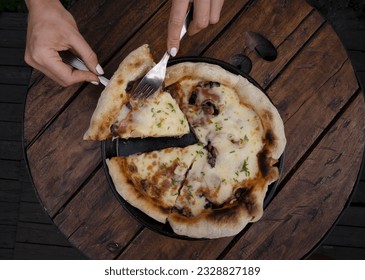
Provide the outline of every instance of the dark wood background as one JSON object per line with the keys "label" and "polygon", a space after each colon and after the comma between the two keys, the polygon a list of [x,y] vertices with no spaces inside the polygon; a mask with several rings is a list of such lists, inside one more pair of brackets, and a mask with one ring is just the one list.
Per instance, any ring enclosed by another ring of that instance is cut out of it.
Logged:
{"label": "dark wood background", "polygon": [[[0,20],[0,165],[0,259],[84,259],[83,254],[73,248],[57,229],[43,210],[35,195],[23,160],[22,139],[22,128],[24,103],[30,76],[31,70],[23,61],[26,30],[26,13],[0,13]],[[359,183],[352,200],[337,224],[314,252],[310,258],[317,259],[365,259],[365,169],[359,176]],[[344,43],[363,88],[365,84],[365,0],[335,0],[331,1],[315,0],[307,0],[323,14],[333,26]]]}

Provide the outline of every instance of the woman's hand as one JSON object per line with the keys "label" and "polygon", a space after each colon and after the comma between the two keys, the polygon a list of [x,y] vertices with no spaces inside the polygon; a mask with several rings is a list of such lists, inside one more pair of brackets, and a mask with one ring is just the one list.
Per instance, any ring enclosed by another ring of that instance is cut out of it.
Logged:
{"label": "woman's hand", "polygon": [[[223,6],[224,0],[194,0],[194,8],[193,19],[188,28],[188,34],[193,35],[205,28],[210,24],[215,24],[219,21],[220,17],[221,10]],[[172,0],[172,4],[171,8],[169,21],[168,26],[168,30],[167,49],[172,56],[176,55],[178,51],[180,42],[180,34],[185,18],[188,8],[190,0]]]}
{"label": "woman's hand", "polygon": [[[103,70],[99,64],[96,55],[88,44],[79,32],[75,21],[71,14],[66,10],[58,0],[25,0],[29,10],[28,21],[27,40],[25,54],[25,61],[31,66],[35,68],[63,86],[68,86],[79,82],[86,81],[98,84],[99,80],[97,75],[103,75]],[[90,71],[84,71],[76,70],[62,62],[58,52],[68,50],[78,55],[86,64]]]}

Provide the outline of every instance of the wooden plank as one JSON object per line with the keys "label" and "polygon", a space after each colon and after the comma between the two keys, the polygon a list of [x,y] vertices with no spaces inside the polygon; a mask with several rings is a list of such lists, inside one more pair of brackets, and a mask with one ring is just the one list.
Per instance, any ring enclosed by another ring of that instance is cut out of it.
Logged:
{"label": "wooden plank", "polygon": [[[89,112],[92,112],[94,108],[93,95],[100,95],[96,87],[94,93],[87,95],[82,95],[82,98],[77,98],[57,120],[57,122],[48,129],[37,142],[34,143],[27,152],[29,164],[34,183],[49,214],[53,216],[59,209],[73,194],[95,169],[101,163],[100,142],[84,141],[83,136],[89,124],[90,116]],[[50,184],[53,188],[49,188]],[[69,152],[65,153],[66,149]]]}
{"label": "wooden plank", "polygon": [[15,30],[0,29],[0,47],[13,48],[17,48],[24,49],[25,47],[26,35],[26,31],[24,30]]}
{"label": "wooden plank", "polygon": [[19,141],[21,140],[21,136],[22,126],[20,123],[8,122],[0,121],[0,131],[2,132],[0,135],[0,140],[15,141]]}
{"label": "wooden plank", "polygon": [[323,244],[324,245],[340,246],[353,247],[361,248],[365,249],[365,227],[343,226],[340,225],[335,227],[327,237]]}
{"label": "wooden plank", "polygon": [[350,30],[346,29],[344,30],[338,30],[338,33],[344,44],[346,48],[347,49],[351,51],[356,51],[356,50],[360,51],[365,50],[365,30]]}
{"label": "wooden plank", "polygon": [[30,78],[31,70],[29,67],[19,66],[4,66],[0,65],[0,84],[5,84],[24,85],[28,85]]}
{"label": "wooden plank", "polygon": [[9,30],[22,30],[22,31],[26,30],[27,24],[27,13],[19,13],[5,12],[1,12],[0,21],[0,29]]}
{"label": "wooden plank", "polygon": [[26,66],[26,64],[24,60],[24,49],[8,48],[1,48],[0,46],[0,63],[1,65],[20,66]]}
{"label": "wooden plank", "polygon": [[224,238],[209,240],[200,240],[192,241],[170,238],[147,229],[144,229],[131,243],[126,249],[117,259],[135,259],[133,260],[142,259],[187,259],[212,259],[217,257],[222,252],[232,239],[233,238]]}
{"label": "wooden plank", "polygon": [[4,160],[20,160],[23,158],[22,147],[22,143],[17,141],[0,140],[0,158]]}
{"label": "wooden plank", "polygon": [[337,246],[323,245],[316,251],[316,255],[321,257],[323,258],[316,258],[319,259],[326,259],[345,260],[364,260],[365,258],[365,249],[363,248],[359,248],[347,247]]}
{"label": "wooden plank", "polygon": [[365,49],[361,50],[363,51],[349,51],[348,53],[351,61],[355,70],[355,71],[364,72],[365,72]]}
{"label": "wooden plank", "polygon": [[0,203],[3,202],[13,202],[18,203],[19,201],[20,196],[21,192],[21,183],[17,180],[8,180],[0,179]]}
{"label": "wooden plank", "polygon": [[[170,242],[162,238],[155,237],[155,234],[148,232],[150,231],[144,230],[141,235],[137,237],[136,242],[137,246],[132,242],[130,249],[126,250],[125,254],[121,255],[121,258],[125,258],[127,259],[133,257],[136,251],[142,251],[137,249],[147,245],[145,240],[151,240],[148,238],[152,238],[157,242],[153,245],[156,247],[156,251],[152,249],[144,251],[146,255],[143,257],[150,258],[165,258],[167,253],[169,258],[175,258],[179,257],[184,258],[189,258],[197,254],[196,252],[202,251],[206,247],[210,248],[210,251],[211,252],[207,252],[207,255],[200,255],[201,257],[203,256],[207,258],[216,258],[219,254],[220,250],[227,244],[228,240],[220,240],[215,242],[213,246],[205,246],[209,243],[202,243],[201,246],[190,246],[186,249],[180,251],[178,248],[185,248],[183,241],[172,244],[173,242],[171,241],[171,245],[168,245]],[[291,160],[284,164],[286,170],[290,170],[294,166],[297,161]],[[312,57],[314,53],[307,51],[309,52],[301,52],[301,59],[308,60],[308,57]],[[281,98],[285,98],[286,96],[291,94],[290,91],[281,89],[280,93]],[[315,43],[312,44],[317,44],[326,38],[321,37],[326,35],[319,35],[314,38]],[[327,92],[327,102],[332,102],[333,98],[332,91]],[[353,73],[351,77],[352,70],[346,67],[344,71],[346,70],[350,70],[350,78],[349,82],[351,85],[351,81],[354,81]],[[327,121],[328,124],[332,119],[334,115],[337,111],[332,111],[332,115],[328,115],[329,119]],[[357,88],[355,85],[355,89],[350,92],[350,93],[345,91],[349,96],[343,99],[347,100],[353,93]],[[331,31],[330,27],[326,27],[329,29],[324,28],[322,32],[325,34]],[[312,16],[310,16],[306,19],[308,20],[316,22],[314,14],[312,19]],[[323,86],[321,81],[318,80],[319,85],[312,85],[314,88]],[[295,126],[293,121],[292,127],[297,126],[298,123],[302,123],[299,120],[294,118],[296,122]],[[341,71],[335,79],[339,79],[343,74]],[[316,139],[310,139],[312,140],[308,142],[309,147]],[[321,23],[322,21],[320,17],[316,17],[317,19],[317,23]],[[322,59],[322,54],[318,52],[318,59]],[[338,92],[342,92],[344,88],[338,88]],[[261,68],[262,73],[266,71],[265,67]],[[273,72],[279,73],[281,71],[277,69]],[[304,147],[302,151],[303,153],[307,150]],[[181,254],[183,251],[183,255],[177,256],[177,253]],[[310,43],[308,47],[312,50],[311,44]],[[302,144],[295,143],[296,147]],[[301,31],[302,29],[298,27],[297,31]],[[339,102],[339,106],[340,104],[344,105],[344,102]],[[320,108],[324,108],[319,104],[314,105],[317,106],[321,106]],[[161,252],[160,248],[164,248],[165,250]],[[337,39],[334,37],[335,42],[338,43],[340,42],[335,40]],[[175,250],[169,250],[173,246]],[[343,57],[344,61],[346,59],[345,54]],[[339,65],[334,72],[338,71]],[[299,154],[300,154],[300,151],[294,150]],[[322,51],[327,53],[327,49]],[[304,38],[308,38],[307,34]],[[335,59],[333,63],[337,63]],[[287,136],[291,134],[287,132]],[[348,84],[344,82],[345,86]],[[303,26],[306,26],[303,22]],[[328,75],[332,75],[329,72]],[[274,84],[276,85],[277,80]],[[295,59],[294,63],[297,61]],[[312,102],[317,102],[316,100]],[[193,244],[198,244],[197,242]],[[285,50],[282,51],[285,53]],[[314,118],[314,115],[311,117]],[[293,103],[295,103],[294,101],[293,99]],[[211,249],[212,247],[215,249]],[[286,45],[289,46],[290,44]],[[335,56],[335,54],[332,55]],[[283,75],[283,73],[280,74]],[[287,158],[287,156],[284,157]],[[329,33],[332,34],[334,33]],[[280,77],[279,80],[280,82]],[[336,93],[337,95],[337,90]],[[311,123],[313,122],[308,122]],[[323,131],[323,126],[322,129]],[[168,254],[167,252],[168,249]],[[351,79],[352,76],[352,80]]]}
{"label": "wooden plank", "polygon": [[339,226],[348,226],[365,227],[365,217],[364,215],[365,211],[365,207],[351,206],[344,211],[344,212],[338,223]]}
{"label": "wooden plank", "polygon": [[14,225],[0,225],[0,248],[5,249],[3,248],[7,248],[11,249],[14,248],[15,244],[16,226]]}
{"label": "wooden plank", "polygon": [[30,177],[30,175],[29,170],[27,166],[27,162],[23,159],[20,163],[19,174],[19,180],[22,182],[31,182]]}
{"label": "wooden plank", "polygon": [[46,245],[40,244],[36,244],[20,243],[16,243],[14,254],[14,259],[19,260],[78,260],[87,259],[83,254],[71,247],[55,246]]}
{"label": "wooden plank", "polygon": [[22,104],[4,103],[0,103],[0,121],[11,122],[18,122],[18,123],[22,122],[23,116],[23,111],[22,111],[24,106]]}
{"label": "wooden plank", "polygon": [[[258,222],[253,224],[249,229],[224,258],[231,259],[274,259],[298,259],[303,257],[303,252],[309,252],[322,238],[342,211],[352,189],[348,182],[355,180],[358,172],[351,167],[359,165],[362,159],[365,124],[360,114],[365,108],[363,100],[358,96],[348,109],[338,120],[305,161],[296,171],[295,175],[285,185],[268,207],[262,219]],[[342,154],[341,160],[336,161],[332,160]],[[259,232],[266,232],[266,235],[258,235]],[[333,190],[341,188],[341,192]],[[286,237],[290,235],[290,240]]]}
{"label": "wooden plank", "polygon": [[23,201],[19,203],[18,221],[22,222],[31,223],[44,224],[53,225],[53,222],[42,207],[39,202],[23,202]]}
{"label": "wooden plank", "polygon": [[[273,101],[277,106],[285,123],[285,127],[288,143],[286,150],[284,162],[285,170],[284,168],[282,177],[285,177],[289,170],[293,167],[292,163],[299,161],[303,154],[330,123],[337,112],[344,106],[346,102],[357,90],[358,86],[350,64],[348,61],[342,64],[334,59],[333,62],[338,64],[339,69],[335,69],[330,72],[330,65],[327,63],[327,70],[316,67],[311,72],[310,68],[302,72],[298,70],[304,62],[294,63],[290,65],[287,73],[294,73],[291,75],[282,74],[279,79],[268,91]],[[321,71],[327,71],[328,74],[332,74],[324,84],[319,79],[315,82],[316,78],[311,75],[321,75]],[[310,79],[314,82],[306,88],[306,83],[301,83],[302,87],[298,86],[296,79],[300,76]],[[313,92],[305,101],[302,96],[303,92]],[[299,131],[311,131],[311,133],[296,133]],[[299,121],[306,118],[307,122]],[[290,84],[284,84],[290,80]],[[278,95],[281,96],[279,101]],[[322,113],[326,111],[326,115]]]}
{"label": "wooden plank", "polygon": [[36,194],[33,186],[32,183],[28,182],[21,182],[21,192],[20,201],[22,202],[26,202],[39,203],[39,201]]}
{"label": "wooden plank", "polygon": [[356,204],[365,205],[365,181],[360,181],[359,184],[356,189],[354,195],[352,199],[352,204]]}
{"label": "wooden plank", "polygon": [[23,85],[8,85],[0,84],[0,92],[3,94],[0,94],[0,102],[3,103],[19,103],[24,104],[27,91],[27,86]]}
{"label": "wooden plank", "polygon": [[13,259],[13,249],[10,249],[0,248],[0,260],[9,260]]}
{"label": "wooden plank", "polygon": [[361,85],[361,88],[364,89],[365,89],[365,72],[357,72],[357,76],[359,81]]}
{"label": "wooden plank", "polygon": [[19,221],[17,224],[16,242],[29,243],[34,243],[47,245],[51,245],[64,246],[71,247],[71,246],[65,237],[59,232],[54,224],[43,224],[23,222]]}
{"label": "wooden plank", "polygon": [[18,203],[10,202],[1,202],[0,205],[0,225],[16,225],[17,216],[18,212],[19,205]]}
{"label": "wooden plank", "polygon": [[18,180],[19,174],[20,161],[1,160],[0,158],[0,178],[3,179],[9,179]]}
{"label": "wooden plank", "polygon": [[[223,35],[219,38],[214,43],[204,55],[209,57],[213,57],[227,61],[231,61],[232,57],[237,54],[243,54],[249,56],[253,63],[253,67],[260,58],[251,50],[250,43],[246,33],[250,31],[258,32],[270,40],[275,47],[279,47],[291,34],[309,14],[313,10],[310,6],[305,4],[301,1],[288,1],[284,3],[280,1],[272,1],[269,6],[262,0],[254,2],[246,12],[241,14],[237,21],[227,29]],[[307,25],[302,31],[302,33],[297,33],[293,39],[299,39],[298,43],[292,42],[296,54],[298,46],[302,46],[302,42],[307,40],[324,20],[317,15],[313,20],[314,26]],[[292,57],[293,53],[289,48],[284,50],[289,52],[288,57]],[[280,51],[278,56],[279,58],[287,52]],[[276,61],[271,63],[266,63],[265,67],[271,64],[276,64]],[[249,25],[250,30],[246,29]],[[221,50],[230,50],[228,52]],[[237,32],[238,29],[242,32]],[[287,11],[293,11],[292,13]]]}
{"label": "wooden plank", "polygon": [[73,199],[72,201],[65,206],[59,214],[55,217],[54,221],[59,228],[68,239],[73,244],[84,253],[94,259],[110,259],[115,258],[132,237],[139,231],[140,226],[123,208],[114,196],[105,177],[103,169],[100,169]]}

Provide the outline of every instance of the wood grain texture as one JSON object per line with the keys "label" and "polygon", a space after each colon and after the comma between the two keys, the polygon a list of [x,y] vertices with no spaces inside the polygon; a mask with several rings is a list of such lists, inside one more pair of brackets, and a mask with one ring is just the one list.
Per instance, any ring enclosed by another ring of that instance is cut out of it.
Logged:
{"label": "wood grain texture", "polygon": [[113,194],[107,182],[103,169],[100,169],[93,177],[78,193],[70,203],[68,203],[56,217],[54,221],[63,233],[69,240],[76,247],[93,259],[114,259],[140,229],[140,224],[123,209]]}
{"label": "wood grain texture", "polygon": [[[358,167],[362,159],[365,136],[365,122],[360,113],[365,109],[363,97],[359,95],[347,111],[341,116],[328,133],[317,146],[292,178],[277,195],[267,209],[263,217],[259,222],[252,225],[247,233],[234,246],[224,258],[231,259],[300,259],[314,247],[327,232],[341,212],[353,188],[348,182],[355,179],[359,170],[353,169],[353,165]],[[258,236],[257,232],[266,232]],[[336,158],[342,160],[332,160]],[[292,238],[287,238],[288,234]]]}
{"label": "wood grain texture", "polygon": [[[97,103],[100,93],[100,87],[89,85],[79,94],[67,108],[63,108],[62,114],[55,120],[51,123],[47,129],[34,144],[30,146],[27,153],[32,175],[36,186],[44,186],[39,189],[40,197],[48,212],[51,216],[58,211],[59,207],[73,194],[90,173],[100,162],[100,152],[98,143],[86,142],[82,140],[82,136],[89,124],[89,121]],[[110,71],[109,66],[115,70],[119,64],[123,55],[127,54],[126,50],[130,50],[131,44],[135,48],[144,43],[144,39],[147,35],[151,36],[151,30],[159,30],[156,28],[151,28],[155,25],[160,27],[167,19],[166,15],[167,11],[164,5],[149,23],[148,27],[142,27],[139,32],[138,43],[132,40],[128,41],[126,47],[114,57],[112,63],[105,68],[106,72]],[[45,119],[37,119],[37,116],[47,114],[47,112],[38,109],[35,117],[31,111],[26,110],[26,117],[31,116],[35,121],[26,120],[25,135],[27,135],[27,129],[32,126],[37,122],[41,122]],[[34,106],[40,102],[44,105],[46,101],[43,96],[33,94],[32,90],[28,93],[27,104]],[[61,95],[65,93],[61,88],[54,88],[53,91]],[[36,84],[35,89],[39,86],[44,90],[50,89],[50,86]],[[67,149],[73,149],[73,152],[63,153]],[[68,166],[68,170],[64,172],[63,167]],[[72,87],[66,91],[76,91]],[[48,145],[51,138],[54,144]],[[39,98],[36,102],[32,97]],[[64,139],[61,143],[57,139]],[[52,189],[46,187],[52,185]],[[196,48],[191,45],[191,49]],[[161,44],[160,49],[164,48]]]}
{"label": "wood grain texture", "polygon": [[[199,254],[196,252],[203,252],[205,247],[212,248],[208,242],[194,243],[194,246],[188,246],[182,241],[177,241],[161,237],[160,238],[154,237],[154,240],[158,241],[161,245],[156,247],[160,249],[151,249],[143,253],[143,258],[192,258],[192,256],[203,258],[218,258],[221,249],[228,245],[230,238],[214,241],[214,248],[205,254],[201,253]],[[292,102],[294,109],[297,101],[294,96],[290,87],[299,85],[297,83],[287,82],[289,79],[300,79],[301,75],[298,76],[296,63],[297,61],[300,68],[303,61],[307,61],[313,57],[312,51],[314,47],[310,43],[308,46],[297,55],[295,60],[291,64],[291,65],[283,70],[276,70],[280,74],[279,78],[275,81],[269,89],[268,92],[274,103],[280,104],[280,102],[277,98],[281,98],[285,99],[288,96],[293,96]],[[307,150],[308,146],[305,147],[299,134],[295,141],[289,138],[288,137],[288,142],[295,147],[294,152],[299,157],[295,160],[288,159],[286,154],[284,167],[287,171],[292,169],[298,162],[300,158]],[[142,250],[140,248],[147,246],[146,241],[144,240],[149,240],[153,234],[147,230],[142,232],[140,236],[138,236],[136,242],[131,243],[131,248],[121,255],[121,258],[134,258],[133,252],[138,252]],[[354,87],[354,89],[349,89],[350,93],[347,97],[348,100],[358,87],[356,82],[353,78],[353,74],[350,66],[343,71],[349,73],[350,77],[343,77],[344,87],[338,89],[336,93],[348,92],[347,78],[350,85]],[[334,116],[331,109],[324,106],[323,98],[316,102],[314,97],[312,101],[317,103],[315,105],[310,103],[309,101],[308,106],[315,106],[321,111],[320,115],[328,115],[327,125]],[[313,45],[322,41],[324,36],[328,36],[332,38],[333,42],[339,44],[339,42],[328,27],[322,29],[319,33],[311,42]],[[323,87],[322,80],[318,80],[314,79],[314,83],[309,83],[308,87],[313,87],[310,89],[303,89],[309,92],[316,91],[316,89]],[[316,115],[312,114],[312,117],[307,120],[308,128],[304,129],[299,127],[300,131],[310,131],[314,129],[315,122],[310,122]],[[304,123],[300,121],[304,117],[299,114],[293,118],[293,128],[298,129],[298,123]],[[305,19],[312,22],[315,17],[317,20],[317,29],[323,21],[317,16],[312,15]],[[319,73],[315,71],[321,71],[322,77],[323,78],[322,70],[313,66],[312,69],[308,69],[307,72],[311,71],[311,75],[315,75],[316,78]],[[325,89],[322,94],[328,94],[328,102],[332,102],[333,95],[333,91],[329,91]],[[341,45],[338,45],[341,56],[337,59],[346,59],[345,53],[341,51]],[[333,72],[338,71],[339,66],[336,59],[333,63],[338,67],[333,70]],[[323,80],[329,80],[332,72],[328,72],[325,74],[329,77]],[[281,17],[283,21],[287,20],[284,11]],[[290,28],[286,36],[282,35],[286,39],[292,32]],[[286,83],[282,83],[281,78],[282,76],[287,78]],[[315,139],[314,137],[308,143],[309,146],[314,143]],[[328,63],[333,59],[328,53]],[[323,59],[323,55],[319,55],[318,60]],[[320,131],[322,131],[326,126],[324,121],[324,124]],[[303,94],[303,98],[308,97],[308,94]],[[303,108],[303,112],[308,112],[308,109]],[[281,111],[284,116],[284,121],[286,120],[285,116],[285,112]],[[327,65],[326,58],[322,62]],[[304,38],[312,37],[307,34]],[[289,130],[286,134],[292,135]],[[298,149],[301,145],[303,145],[303,148]],[[311,31],[315,32],[316,28]],[[297,8],[294,4],[293,8]],[[265,17],[261,20],[265,21]],[[278,96],[275,92],[279,92]],[[173,246],[174,250],[170,250]],[[229,41],[226,42],[229,46]],[[301,30],[299,27],[297,30]],[[327,50],[323,50],[325,53]],[[282,65],[283,68],[286,65]],[[278,87],[277,84],[281,84]],[[277,21],[279,25],[278,18]],[[279,110],[284,108],[279,108]],[[304,21],[303,24],[305,26]]]}
{"label": "wood grain texture", "polygon": [[[101,88],[88,85],[79,85],[67,89],[59,88],[40,75],[34,74],[33,84],[27,100],[31,105],[26,110],[30,127],[26,133],[27,153],[32,176],[40,199],[46,210],[66,238],[77,248],[92,259],[211,259],[222,258],[233,259],[302,258],[321,241],[342,211],[354,186],[347,182],[354,182],[361,162],[364,145],[364,102],[352,66],[340,41],[332,29],[317,12],[301,0],[288,1],[272,0],[268,6],[264,1],[246,1],[227,1],[221,22],[209,28],[202,35],[183,40],[180,55],[204,55],[228,61],[236,54],[246,54],[253,62],[252,76],[265,88],[284,119],[288,141],[282,178],[278,194],[266,210],[262,220],[248,227],[236,237],[213,240],[188,241],[169,238],[144,228],[123,209],[110,190],[101,166],[100,147],[98,143],[85,142],[81,140],[99,96]],[[94,46],[100,53],[106,73],[110,76],[124,57],[132,50],[142,44],[150,37],[153,55],[158,58],[165,50],[165,33],[161,31],[161,24],[167,21],[169,4],[156,1],[139,1],[145,17],[131,32],[125,32],[127,38],[114,38],[112,33],[107,33],[95,39]],[[257,31],[269,38],[279,50],[278,58],[272,62],[262,61],[247,43],[247,31]],[[83,32],[90,38],[96,36],[88,23],[100,13],[106,17],[111,12],[106,10],[109,1],[93,2],[93,9],[84,12],[79,5],[72,12],[81,14],[78,20]],[[98,21],[96,28],[123,32],[125,16],[118,14],[113,16],[110,23]],[[21,211],[24,225],[33,218],[26,213],[37,213],[30,202]],[[337,236],[349,232],[347,216],[345,214],[340,221],[343,230]],[[351,217],[358,217],[358,225],[363,223],[355,208],[351,208]],[[138,9],[128,15],[133,21]],[[25,238],[19,235],[20,244],[28,242]],[[358,231],[356,236],[361,238],[363,233]],[[34,239],[40,238],[34,230]],[[29,195],[29,201],[35,198]]]}

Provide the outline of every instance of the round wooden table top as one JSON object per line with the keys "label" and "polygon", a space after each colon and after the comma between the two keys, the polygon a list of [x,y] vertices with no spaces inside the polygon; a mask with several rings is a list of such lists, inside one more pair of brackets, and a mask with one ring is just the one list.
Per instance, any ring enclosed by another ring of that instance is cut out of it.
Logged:
{"label": "round wooden table top", "polygon": [[[167,237],[144,227],[122,207],[110,188],[102,165],[101,144],[82,140],[103,87],[84,83],[64,88],[58,85],[38,72],[34,71],[27,97],[24,120],[24,147],[29,170],[41,204],[59,229],[75,247],[91,259],[304,259],[321,241],[336,222],[349,201],[357,180],[364,150],[365,110],[364,98],[347,53],[329,23],[315,10],[303,0],[242,1],[226,0],[219,23],[192,37],[184,37],[178,56],[201,56],[214,58],[229,62],[238,54],[246,55],[252,62],[251,76],[264,88],[283,118],[288,142],[285,153],[284,164],[277,192],[258,222],[251,224],[236,236],[227,238],[191,241]],[[124,57],[142,44],[148,43],[156,60],[163,56],[166,44],[166,29],[170,5],[169,1],[151,0],[136,1],[122,0],[109,1],[79,0],[71,9],[82,33],[95,51],[107,77],[111,77]],[[250,32],[257,32],[267,38],[277,49],[277,58],[272,61],[264,60],[254,51],[247,37]]]}

